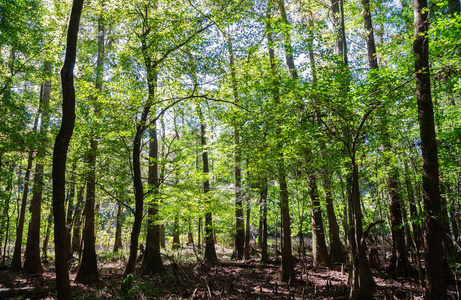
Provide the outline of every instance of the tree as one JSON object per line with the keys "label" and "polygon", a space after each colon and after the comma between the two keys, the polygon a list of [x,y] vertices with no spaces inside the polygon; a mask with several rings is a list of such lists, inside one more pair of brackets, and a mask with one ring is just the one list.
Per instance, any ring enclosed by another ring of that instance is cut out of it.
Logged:
{"label": "tree", "polygon": [[[43,185],[43,171],[44,165],[43,161],[46,155],[46,147],[41,147],[37,149],[37,159],[34,177],[33,195],[31,202],[31,209],[32,214],[29,226],[24,265],[24,270],[26,273],[33,274],[42,273],[43,269],[40,258],[40,230],[41,208]],[[49,109],[49,105],[51,89],[51,79],[48,78],[42,88],[42,93],[40,97],[41,108],[38,109],[41,113],[40,135],[44,145],[47,145],[46,134],[48,129],[48,125],[50,117]],[[51,64],[46,61],[44,68],[47,76],[49,77],[51,72]]]}
{"label": "tree", "polygon": [[56,270],[56,275],[57,295],[58,299],[71,299],[72,295],[70,285],[68,272],[67,249],[67,233],[65,221],[65,209],[64,205],[65,197],[65,177],[67,153],[70,140],[73,132],[75,121],[75,94],[73,73],[75,64],[76,56],[78,33],[81,14],[84,0],[75,0],[73,2],[67,34],[67,43],[65,59],[61,72],[62,91],[63,97],[61,126],[55,142],[53,154],[53,167],[52,171],[53,181],[53,213],[55,222],[54,227],[55,248],[56,256],[55,260]]}
{"label": "tree", "polygon": [[[85,225],[83,233],[84,246],[82,260],[76,278],[77,283],[92,284],[99,282],[99,278],[95,246],[95,215],[96,165],[98,142],[97,128],[92,128],[93,132],[91,134],[90,150],[88,156],[89,171],[87,175],[86,201],[85,206]],[[101,12],[98,21],[98,28],[97,32],[98,44],[98,51],[96,65],[96,78],[95,87],[97,95],[95,98],[95,111],[96,117],[99,117],[100,111],[100,106],[98,102],[98,98],[102,92],[102,87],[104,71],[105,41],[105,32],[104,19]]]}
{"label": "tree", "polygon": [[423,182],[422,187],[424,210],[424,243],[426,267],[426,297],[430,299],[446,299],[447,292],[444,277],[443,260],[442,235],[441,212],[439,182],[439,172],[437,144],[435,131],[433,105],[431,94],[431,84],[429,62],[429,50],[427,33],[429,28],[429,24],[427,20],[428,15],[427,0],[413,0],[414,12],[414,28],[415,26],[413,47],[415,68],[416,87],[416,91],[418,110],[418,119],[420,131],[422,158],[422,176]]}

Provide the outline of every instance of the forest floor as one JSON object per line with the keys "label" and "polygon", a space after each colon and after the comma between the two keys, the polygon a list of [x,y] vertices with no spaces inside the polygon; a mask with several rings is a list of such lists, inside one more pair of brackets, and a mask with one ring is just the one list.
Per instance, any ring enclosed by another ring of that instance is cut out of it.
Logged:
{"label": "forest floor", "polygon": [[[93,286],[87,286],[74,282],[77,270],[77,262],[72,263],[70,269],[70,277],[74,299],[347,299],[349,289],[347,285],[347,271],[340,264],[331,268],[313,267],[311,256],[301,259],[295,258],[295,280],[289,283],[281,283],[278,279],[280,262],[274,261],[264,266],[258,263],[258,259],[238,262],[230,261],[230,249],[217,246],[217,253],[221,264],[213,265],[207,265],[202,262],[197,262],[194,251],[189,247],[164,255],[165,272],[160,275],[136,275],[130,278],[130,284],[131,288],[127,295],[122,295],[120,291],[126,259],[121,255],[115,256],[107,254],[99,256],[100,283]],[[28,276],[4,270],[0,270],[0,292],[8,288],[18,289],[22,288],[37,289],[36,297],[28,295],[24,298],[41,299],[55,299],[55,284],[54,261],[44,264],[45,272],[40,276]],[[374,270],[374,276],[377,286],[375,290],[375,299],[423,299],[423,288],[416,280],[407,278],[393,278],[382,272]],[[450,294],[454,296],[456,287],[451,287]]]}

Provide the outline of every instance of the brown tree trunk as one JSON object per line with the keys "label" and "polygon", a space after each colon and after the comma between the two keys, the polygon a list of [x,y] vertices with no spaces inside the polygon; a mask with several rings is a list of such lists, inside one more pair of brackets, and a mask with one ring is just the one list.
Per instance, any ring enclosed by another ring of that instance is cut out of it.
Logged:
{"label": "brown tree trunk", "polygon": [[371,272],[366,253],[366,245],[363,236],[362,219],[362,215],[359,184],[358,169],[355,159],[355,154],[352,154],[351,161],[352,169],[349,181],[349,206],[350,242],[351,254],[350,252],[351,269],[349,273],[349,279],[351,287],[350,295],[350,299],[372,299],[374,282]]}
{"label": "brown tree trunk", "polygon": [[245,241],[244,254],[244,258],[245,260],[249,260],[250,258],[250,251],[251,247],[250,243],[251,231],[250,223],[251,211],[251,202],[250,204],[251,199],[248,197],[246,201],[246,224]]}
{"label": "brown tree trunk", "polygon": [[334,209],[333,198],[333,193],[331,185],[331,180],[329,174],[324,174],[324,182],[326,205],[327,215],[329,226],[330,250],[330,258],[331,262],[336,263],[344,263],[345,259],[343,250],[343,246],[340,239],[339,232],[339,228],[336,217]]}
{"label": "brown tree trunk", "polygon": [[208,152],[206,146],[206,130],[204,117],[199,104],[197,104],[197,113],[199,117],[200,121],[200,126],[202,154],[203,172],[206,178],[203,184],[204,195],[205,199],[206,210],[205,219],[205,248],[204,259],[209,263],[217,263],[218,261],[216,253],[213,235],[212,213],[211,206],[211,200],[208,198],[210,197],[208,193],[210,190],[209,180],[208,177],[209,171]]}
{"label": "brown tree trunk", "polygon": [[315,253],[314,258],[314,265],[330,266],[330,259],[326,245],[324,231],[322,214],[320,205],[318,189],[316,175],[311,175],[313,176],[307,177],[307,179],[309,190],[309,197],[311,202],[312,224],[312,230],[315,237],[315,243],[313,243],[313,253]]}
{"label": "brown tree trunk", "polygon": [[75,63],[78,33],[80,18],[83,6],[83,0],[74,0],[68,27],[66,54],[64,64],[61,70],[61,77],[63,98],[61,127],[55,142],[53,154],[53,168],[52,172],[53,184],[53,211],[55,223],[54,227],[55,243],[55,254],[57,297],[60,300],[72,298],[68,272],[67,249],[67,233],[65,221],[65,177],[67,154],[69,143],[72,136],[75,122],[75,92],[73,78],[73,71]]}
{"label": "brown tree trunk", "polygon": [[42,249],[43,260],[46,262],[48,261],[47,258],[48,252],[49,240],[51,232],[51,228],[53,223],[53,217],[52,210],[50,207],[50,212],[48,218],[48,225],[47,223],[45,238],[43,242]]}
{"label": "brown tree trunk", "polygon": [[[43,269],[40,258],[40,230],[41,208],[43,185],[43,171],[44,165],[43,160],[46,154],[46,134],[50,117],[49,112],[49,103],[51,96],[51,80],[49,79],[43,84],[41,91],[39,112],[41,115],[40,134],[40,138],[42,141],[42,147],[37,148],[37,160],[35,168],[33,191],[32,199],[30,205],[31,217],[29,225],[27,242],[26,246],[24,266],[24,270],[26,273],[33,274],[42,273]],[[51,74],[51,64],[46,61],[44,68],[49,77]]]}
{"label": "brown tree trunk", "polygon": [[[96,192],[96,165],[98,145],[98,141],[97,128],[92,128],[90,148],[88,156],[88,164],[89,172],[87,175],[87,184],[85,212],[85,225],[83,234],[84,246],[81,264],[80,264],[76,278],[76,281],[83,284],[93,284],[99,282],[99,277],[95,247],[95,214]],[[95,87],[99,94],[94,99],[94,109],[97,118],[101,110],[99,109],[98,98],[102,91],[104,61],[105,47],[104,43],[105,37],[104,18],[100,14],[98,21],[98,30],[97,34],[98,40],[98,52],[96,64],[96,78]]]}
{"label": "brown tree trunk", "polygon": [[[412,269],[409,263],[405,243],[405,238],[401,210],[401,203],[400,194],[398,188],[398,177],[396,168],[386,159],[385,165],[390,165],[390,170],[388,172],[386,181],[388,192],[390,211],[392,239],[393,239],[393,256],[387,269],[388,272],[394,272],[398,276],[407,276],[412,273]],[[375,72],[379,69],[376,53],[376,48],[369,0],[361,0],[363,13],[364,27],[367,33],[366,41],[367,49],[368,62],[371,72]],[[391,150],[391,144],[390,139],[387,133],[389,129],[385,120],[381,120],[382,138],[382,142],[385,153]],[[376,79],[376,74],[372,73],[369,78]]]}
{"label": "brown tree trunk", "polygon": [[115,238],[113,250],[113,253],[117,253],[122,247],[122,206],[119,202],[118,204],[118,208],[117,213]]}
{"label": "brown tree trunk", "polygon": [[176,214],[174,219],[173,236],[173,242],[172,249],[176,250],[180,248],[180,244],[179,219],[178,215]]}
{"label": "brown tree trunk", "polygon": [[429,60],[429,41],[427,35],[430,23],[427,20],[428,15],[427,0],[413,0],[414,11],[415,31],[413,46],[415,61],[416,91],[418,110],[418,120],[420,127],[420,131],[422,158],[422,165],[424,216],[425,229],[424,230],[424,243],[426,267],[426,297],[429,299],[447,299],[447,292],[444,277],[443,259],[442,236],[441,211],[439,183],[438,151],[435,131],[433,105],[431,95]]}
{"label": "brown tree trunk", "polygon": [[[235,224],[236,230],[234,243],[235,247],[234,249],[237,260],[242,260],[244,253],[245,230],[244,223],[243,202],[243,198],[241,186],[241,174],[239,140],[239,131],[236,124],[234,127],[234,167],[235,189]],[[234,103],[238,103],[239,100],[237,88],[236,72],[235,68],[232,42],[231,37],[227,34],[225,34],[229,55],[229,62],[231,74],[231,81],[233,93]]]}
{"label": "brown tree trunk", "polygon": [[266,264],[269,260],[268,253],[267,237],[267,196],[268,192],[267,183],[267,179],[263,178],[261,183],[260,192],[260,217],[261,235],[257,238],[261,240],[261,262]]}
{"label": "brown tree trunk", "polygon": [[89,164],[90,168],[88,175],[86,194],[85,210],[85,224],[83,232],[83,243],[84,245],[81,263],[77,272],[76,281],[83,284],[94,284],[99,282],[99,277],[95,247],[95,220],[94,216],[95,192],[95,171],[97,144],[92,141],[88,164]]}
{"label": "brown tree trunk", "polygon": [[[22,244],[25,215],[29,185],[30,172],[32,167],[33,153],[30,149],[29,153],[26,171],[24,178],[24,186],[21,204],[20,214],[17,229],[15,244],[12,261],[9,269],[13,272],[19,272],[22,266],[21,257]],[[38,114],[35,120],[35,129],[36,129],[38,118]]]}
{"label": "brown tree trunk", "polygon": [[[75,192],[75,177],[76,176],[72,175],[70,185],[70,190],[68,194],[67,201],[67,210],[66,225],[68,236],[68,260],[71,260],[73,257],[72,244],[71,246],[72,238],[71,239],[72,235],[73,219],[73,211]],[[74,162],[72,167],[72,171],[74,172],[76,167]]]}
{"label": "brown tree trunk", "polygon": [[[280,191],[281,221],[282,235],[281,239],[282,261],[280,273],[280,280],[283,282],[288,282],[290,278],[294,278],[294,272],[292,252],[291,241],[291,235],[289,205],[289,198],[286,179],[285,166],[283,153],[281,151],[283,144],[278,141],[277,146],[276,168]],[[268,48],[271,70],[273,81],[272,86],[272,90],[275,106],[278,106],[280,101],[279,90],[279,76],[277,72],[275,58],[274,43],[272,35],[271,18],[271,12],[272,0],[268,1],[266,16],[266,28],[268,44]],[[277,133],[280,134],[281,130],[278,124],[275,124]]]}
{"label": "brown tree trunk", "polygon": [[81,235],[82,213],[82,208],[84,204],[84,187],[82,187],[78,190],[77,197],[77,203],[75,212],[74,217],[72,237],[72,252],[78,252],[78,256],[80,256]]}
{"label": "brown tree trunk", "polygon": [[148,194],[152,197],[149,200],[148,213],[147,236],[146,246],[146,250],[142,264],[143,273],[147,274],[152,273],[157,274],[163,272],[163,264],[160,253],[160,226],[157,222],[158,216],[158,202],[159,189],[158,162],[158,139],[155,121],[149,131],[150,135],[149,152],[149,164],[148,183],[150,187]]}
{"label": "brown tree trunk", "polygon": [[[3,242],[3,237],[4,239],[4,244],[3,257],[2,264],[6,263],[5,262],[6,256],[6,250],[8,238],[10,217],[8,211],[9,213],[9,208],[12,195],[13,181],[13,173],[15,166],[14,162],[11,162],[11,165],[9,171],[10,176],[8,180],[7,187],[5,191],[8,196],[6,197],[6,201],[4,201],[1,221],[2,221],[0,229],[1,229],[0,234],[0,253],[1,251],[1,242]],[[2,235],[5,234],[5,236]]]}
{"label": "brown tree trunk", "polygon": [[194,243],[193,235],[192,230],[192,221],[190,218],[188,221],[188,227],[187,244],[189,245],[193,245]]}

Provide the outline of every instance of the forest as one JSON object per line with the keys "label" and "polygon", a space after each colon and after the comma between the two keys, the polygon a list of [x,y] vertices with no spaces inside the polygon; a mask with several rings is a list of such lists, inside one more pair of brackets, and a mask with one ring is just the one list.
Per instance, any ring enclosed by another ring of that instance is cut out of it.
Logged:
{"label": "forest", "polygon": [[461,17],[459,0],[226,0],[0,0],[0,299],[432,299],[461,299]]}

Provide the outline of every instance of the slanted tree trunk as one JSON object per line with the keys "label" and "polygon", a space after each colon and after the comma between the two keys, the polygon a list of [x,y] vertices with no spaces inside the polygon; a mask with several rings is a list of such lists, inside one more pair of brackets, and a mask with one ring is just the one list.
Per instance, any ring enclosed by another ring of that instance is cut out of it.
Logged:
{"label": "slanted tree trunk", "polygon": [[[40,135],[42,146],[37,148],[37,153],[34,179],[32,200],[30,205],[31,217],[29,224],[28,235],[25,254],[24,269],[25,272],[31,274],[43,273],[43,269],[40,258],[40,232],[41,208],[43,185],[43,174],[44,164],[43,160],[46,155],[46,145],[47,143],[46,134],[50,117],[49,110],[49,103],[51,96],[51,79],[48,79],[41,88],[40,104],[41,108],[39,108],[41,114]],[[51,63],[45,62],[44,69],[48,76],[51,76]]]}
{"label": "slanted tree trunk", "polygon": [[422,174],[423,182],[422,186],[424,210],[424,242],[426,269],[426,291],[425,296],[429,299],[447,299],[447,292],[444,277],[443,259],[442,236],[441,211],[439,183],[438,151],[435,131],[433,105],[431,95],[430,71],[429,66],[429,41],[427,35],[430,23],[427,21],[428,15],[427,0],[413,0],[415,29],[413,48],[415,60],[416,91],[418,110],[418,120],[420,128],[421,147],[422,155]]}
{"label": "slanted tree trunk", "polygon": [[55,223],[54,227],[55,243],[55,254],[57,297],[59,300],[72,299],[68,272],[67,249],[67,233],[65,221],[65,183],[67,152],[70,140],[72,136],[75,122],[75,92],[73,78],[73,73],[76,57],[76,53],[78,33],[80,18],[83,6],[83,0],[74,0],[70,17],[67,36],[67,46],[64,64],[61,70],[61,77],[63,98],[61,126],[55,142],[53,154],[53,168],[52,172],[53,184],[53,211]]}
{"label": "slanted tree trunk", "polygon": [[114,242],[113,253],[117,253],[122,247],[122,206],[119,202],[118,204],[116,224],[115,240]]}
{"label": "slanted tree trunk", "polygon": [[[88,165],[89,171],[87,175],[87,185],[85,211],[85,225],[83,233],[84,246],[82,258],[75,281],[84,284],[94,284],[99,282],[99,274],[97,264],[95,245],[95,213],[96,191],[96,165],[98,145],[98,128],[92,128],[90,147],[88,155]],[[105,46],[104,44],[105,36],[104,19],[101,14],[98,19],[98,52],[96,64],[96,78],[95,87],[99,94],[94,99],[95,114],[98,118],[100,111],[98,102],[98,98],[102,91]]]}

